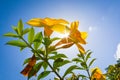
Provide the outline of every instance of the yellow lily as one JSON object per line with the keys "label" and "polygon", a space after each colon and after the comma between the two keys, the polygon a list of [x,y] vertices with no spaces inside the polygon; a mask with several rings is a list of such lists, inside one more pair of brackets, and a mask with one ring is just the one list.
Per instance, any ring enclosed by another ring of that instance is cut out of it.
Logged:
{"label": "yellow lily", "polygon": [[26,23],[34,27],[44,27],[44,31],[46,36],[50,36],[54,30],[55,31],[61,33],[66,33],[64,32],[68,31],[68,27],[65,25],[69,24],[66,20],[62,19],[58,19],[46,18],[41,19],[43,18],[34,18],[30,20]]}
{"label": "yellow lily", "polygon": [[95,71],[91,77],[91,80],[106,80],[105,77],[106,79],[105,75],[103,75],[101,70],[97,67],[91,70],[94,71],[95,69]]}
{"label": "yellow lily", "polygon": [[[69,34],[67,38],[64,38],[55,45],[56,47],[60,45],[65,44],[66,45],[71,43],[72,45],[72,43],[76,44],[76,45],[80,51],[80,52],[84,54],[85,52],[84,48],[80,45],[82,44],[86,44],[86,41],[85,40],[87,36],[87,33],[85,32],[80,32],[78,29],[79,22],[77,21],[73,22],[72,22],[69,30]],[[69,47],[72,46],[71,44]]]}

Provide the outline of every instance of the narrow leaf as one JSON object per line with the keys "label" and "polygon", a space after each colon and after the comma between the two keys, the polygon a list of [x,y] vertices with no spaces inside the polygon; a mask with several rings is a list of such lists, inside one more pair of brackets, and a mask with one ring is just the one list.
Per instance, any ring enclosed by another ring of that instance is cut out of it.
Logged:
{"label": "narrow leaf", "polygon": [[16,37],[14,38],[19,37],[18,35],[10,32],[5,34],[4,35],[4,36],[11,37]]}
{"label": "narrow leaf", "polygon": [[52,56],[48,59],[54,59],[54,60],[58,58],[66,58],[68,57],[64,54],[57,54],[54,56]]}
{"label": "narrow leaf", "polygon": [[38,49],[38,48],[42,42],[42,37],[43,39],[42,32],[40,32],[36,34],[34,38],[34,48],[37,49]]}
{"label": "narrow leaf", "polygon": [[37,80],[41,80],[40,79],[45,77],[49,75],[50,73],[50,71],[45,71],[41,73],[40,73]]}
{"label": "narrow leaf", "polygon": [[32,69],[29,73],[28,78],[29,80],[32,76],[36,75],[36,74],[40,69],[43,63],[41,62],[37,63],[36,65],[34,65]]}
{"label": "narrow leaf", "polygon": [[47,69],[48,65],[46,62],[43,62],[43,65],[42,65],[45,71]]}
{"label": "narrow leaf", "polygon": [[57,68],[62,66],[68,63],[70,63],[70,61],[61,59],[62,58],[59,58],[55,60],[53,64],[53,67],[57,69]]}
{"label": "narrow leaf", "polygon": [[18,25],[18,31],[19,35],[22,35],[24,24],[23,26],[22,20],[19,20]]}
{"label": "narrow leaf", "polygon": [[28,41],[31,45],[34,39],[34,28],[31,28],[28,34]]}
{"label": "narrow leaf", "polygon": [[13,40],[9,41],[5,44],[10,45],[20,47],[27,47],[26,43],[19,40]]}
{"label": "narrow leaf", "polygon": [[17,27],[13,26],[12,25],[12,29],[18,34],[18,31]]}
{"label": "narrow leaf", "polygon": [[73,70],[77,68],[77,66],[75,65],[73,65],[69,67],[65,72],[63,76],[63,78],[68,74],[70,74]]}
{"label": "narrow leaf", "polygon": [[72,61],[79,62],[84,62],[78,58],[73,58]]}
{"label": "narrow leaf", "polygon": [[30,61],[31,59],[32,58],[27,58],[26,60],[25,58],[23,65],[24,65]]}
{"label": "narrow leaf", "polygon": [[87,55],[85,60],[87,61],[90,57],[92,52],[89,52]]}
{"label": "narrow leaf", "polygon": [[30,30],[30,28],[27,28],[23,30],[23,35],[29,32]]}
{"label": "narrow leaf", "polygon": [[96,59],[92,59],[89,64],[89,68],[91,66]]}

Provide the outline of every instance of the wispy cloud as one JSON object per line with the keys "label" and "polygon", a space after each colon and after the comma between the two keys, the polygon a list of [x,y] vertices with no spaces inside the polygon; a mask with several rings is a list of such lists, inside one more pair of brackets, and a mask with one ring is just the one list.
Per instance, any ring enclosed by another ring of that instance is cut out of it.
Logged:
{"label": "wispy cloud", "polygon": [[116,52],[115,57],[117,60],[120,59],[120,42],[117,47],[117,51]]}
{"label": "wispy cloud", "polygon": [[89,26],[88,30],[91,32],[92,31],[96,30],[96,27],[92,26]]}

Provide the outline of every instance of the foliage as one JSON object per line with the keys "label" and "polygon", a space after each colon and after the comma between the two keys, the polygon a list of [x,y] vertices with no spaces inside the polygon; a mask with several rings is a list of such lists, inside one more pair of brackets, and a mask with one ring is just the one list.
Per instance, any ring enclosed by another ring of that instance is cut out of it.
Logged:
{"label": "foliage", "polygon": [[[78,79],[85,80],[105,80],[106,77],[104,77],[106,74],[107,78],[108,79],[113,80],[111,79],[118,80],[119,80],[120,74],[119,63],[115,64],[116,65],[111,65],[107,68],[107,72],[105,75],[101,72],[99,68],[96,68],[94,69],[90,72],[92,65],[95,61],[97,59],[91,57],[92,52],[89,50],[87,51],[81,46],[86,44],[88,43],[84,40],[87,38],[87,32],[82,32],[78,30],[79,22],[77,21],[71,23],[69,27],[68,23],[69,25],[69,22],[63,19],[41,18],[33,18],[26,23],[31,26],[33,26],[29,28],[24,28],[24,24],[23,23],[20,19],[17,25],[18,26],[13,26],[12,29],[14,30],[14,34],[13,32],[9,32],[3,35],[5,36],[15,38],[17,39],[9,41],[5,44],[9,45],[19,47],[21,51],[27,48],[31,49],[32,55],[32,57],[25,59],[23,65],[25,65],[25,68],[20,72],[30,80],[29,79],[34,76],[37,76],[37,80],[40,80],[46,77],[50,74],[52,73],[56,74],[57,77],[54,77],[54,80],[80,80]],[[58,52],[59,49],[66,49],[72,46],[72,45],[76,45],[78,49],[79,52],[76,57],[71,60],[68,59],[67,55]],[[53,32],[57,32],[64,35],[66,34],[70,34],[67,37],[63,38],[56,37],[52,38],[51,35]],[[61,76],[60,71],[65,65],[69,65],[69,66]],[[43,27],[44,32],[43,34],[43,31],[39,32],[35,32],[35,28],[34,27],[39,27],[39,28]],[[81,73],[77,75],[76,74],[74,71],[75,70],[79,71],[84,71],[88,74],[81,74]],[[25,37],[26,33],[27,35],[27,40]],[[74,64],[72,65],[69,64]]]}

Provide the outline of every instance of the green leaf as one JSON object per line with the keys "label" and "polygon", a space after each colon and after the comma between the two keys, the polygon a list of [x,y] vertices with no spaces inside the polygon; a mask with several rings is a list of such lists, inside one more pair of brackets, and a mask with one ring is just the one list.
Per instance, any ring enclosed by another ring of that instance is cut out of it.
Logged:
{"label": "green leaf", "polygon": [[43,65],[42,65],[45,71],[47,69],[48,65],[46,62],[43,62]]}
{"label": "green leaf", "polygon": [[31,28],[28,34],[28,41],[31,45],[34,39],[34,28]]}
{"label": "green leaf", "polygon": [[70,61],[68,60],[66,60],[59,58],[55,60],[53,64],[53,66],[56,70],[59,66],[60,67],[66,64],[70,63]]}
{"label": "green leaf", "polygon": [[56,60],[58,58],[66,58],[68,57],[64,54],[57,54],[54,56],[49,57],[49,59],[53,59]]}
{"label": "green leaf", "polygon": [[78,58],[73,58],[72,61],[74,61],[78,63],[79,62],[84,62]]}
{"label": "green leaf", "polygon": [[10,41],[9,41],[5,44],[10,45],[20,47],[27,47],[27,44],[26,43],[19,40],[12,40]]}
{"label": "green leaf", "polygon": [[18,31],[17,27],[13,26],[12,25],[12,29],[18,34]]}
{"label": "green leaf", "polygon": [[85,70],[87,67],[86,63],[84,62],[82,62],[81,65]]}
{"label": "green leaf", "polygon": [[[26,60],[25,58],[23,65],[28,64],[26,63],[30,63],[28,62],[32,59],[31,58],[27,58]],[[36,57],[36,60],[40,60],[40,58],[38,57]]]}
{"label": "green leaf", "polygon": [[93,73],[95,73],[97,69],[94,69],[91,74],[91,76],[95,74]]}
{"label": "green leaf", "polygon": [[49,38],[45,37],[44,40],[43,44],[46,46],[49,46],[51,44],[51,40]]}
{"label": "green leaf", "polygon": [[36,34],[34,38],[34,48],[37,49],[38,49],[38,48],[42,42],[42,37],[43,39],[42,32],[40,32]]}
{"label": "green leaf", "polygon": [[14,38],[19,37],[18,35],[10,32],[5,34],[4,35],[4,36],[11,37],[16,37]]}
{"label": "green leaf", "polygon": [[32,58],[27,58],[26,60],[25,58],[23,65],[27,64],[31,59]]}
{"label": "green leaf", "polygon": [[51,42],[61,39],[57,37],[55,37],[51,39]]}
{"label": "green leaf", "polygon": [[92,59],[89,64],[89,68],[91,66],[96,59]]}
{"label": "green leaf", "polygon": [[90,57],[92,52],[88,52],[88,53],[85,60],[86,60],[86,63],[87,61]]}
{"label": "green leaf", "polygon": [[23,35],[29,32],[30,30],[30,28],[27,28],[23,30]]}
{"label": "green leaf", "polygon": [[40,74],[39,75],[37,80],[41,80],[40,79],[45,77],[49,75],[51,71],[45,71]]}
{"label": "green leaf", "polygon": [[29,73],[28,78],[29,79],[37,73],[40,69],[43,63],[41,62],[40,62],[36,64]]}
{"label": "green leaf", "polygon": [[18,31],[19,35],[22,35],[23,30],[24,26],[21,19],[20,19],[18,23]]}
{"label": "green leaf", "polygon": [[63,78],[67,75],[71,73],[72,73],[73,70],[78,68],[77,67],[76,65],[73,65],[69,67],[65,72],[63,76]]}

